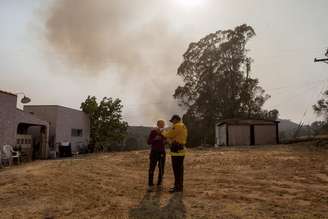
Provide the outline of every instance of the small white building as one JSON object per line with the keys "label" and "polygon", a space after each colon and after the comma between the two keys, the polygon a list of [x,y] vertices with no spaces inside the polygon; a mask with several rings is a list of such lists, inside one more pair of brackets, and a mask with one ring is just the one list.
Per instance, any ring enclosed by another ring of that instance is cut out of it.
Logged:
{"label": "small white building", "polygon": [[27,160],[36,159],[47,159],[49,156],[49,152],[58,152],[58,145],[64,142],[69,142],[71,145],[72,152],[83,152],[87,151],[87,147],[90,139],[90,121],[88,115],[82,111],[61,106],[53,105],[25,105],[23,110],[17,109],[17,95],[4,91],[0,91],[0,147],[7,144],[17,148],[20,148]]}
{"label": "small white building", "polygon": [[62,106],[54,105],[25,105],[23,110],[27,113],[43,120],[49,122],[49,146],[51,150],[58,152],[58,145],[64,142],[69,142],[72,148],[72,152],[79,152],[86,151],[89,142],[90,136],[90,123],[89,116],[85,113],[79,110],[74,109]]}
{"label": "small white building", "polygon": [[279,122],[271,120],[263,120],[241,119],[227,119],[219,122],[215,127],[216,145],[219,146],[239,146],[262,145],[270,145],[279,143]]}

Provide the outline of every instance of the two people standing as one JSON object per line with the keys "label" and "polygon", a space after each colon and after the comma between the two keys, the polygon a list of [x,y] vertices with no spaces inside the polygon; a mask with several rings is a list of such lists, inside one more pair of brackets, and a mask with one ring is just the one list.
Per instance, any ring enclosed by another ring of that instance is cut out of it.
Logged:
{"label": "two people standing", "polygon": [[157,121],[157,128],[151,131],[150,136],[149,134],[148,142],[151,146],[150,159],[149,171],[148,186],[149,184],[148,191],[152,191],[154,186],[153,181],[154,172],[156,168],[156,165],[158,165],[159,173],[158,178],[157,185],[161,188],[163,180],[166,152],[165,154],[165,144],[170,144],[170,152],[172,163],[172,167],[174,174],[174,180],[175,178],[174,187],[169,191],[173,193],[176,192],[182,192],[183,190],[184,161],[185,155],[185,148],[187,137],[188,132],[186,127],[181,120],[180,116],[174,114],[170,120],[172,124],[172,128],[164,129],[166,123],[162,120]]}

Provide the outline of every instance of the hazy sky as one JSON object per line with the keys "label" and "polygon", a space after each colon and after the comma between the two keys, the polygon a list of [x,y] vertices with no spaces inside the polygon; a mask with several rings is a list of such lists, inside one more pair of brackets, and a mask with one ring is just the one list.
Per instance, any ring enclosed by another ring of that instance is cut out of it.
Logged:
{"label": "hazy sky", "polygon": [[273,97],[264,105],[266,109],[277,108],[280,112],[280,117],[291,119],[298,122],[303,118],[307,123],[316,119],[311,107],[320,96],[320,91],[328,88],[328,64],[313,62],[314,57],[321,57],[328,46],[328,0],[173,0],[154,1],[146,0],[133,1],[127,0],[83,0],[79,1],[65,0],[0,0],[0,89],[12,92],[25,92],[32,100],[32,104],[57,104],[75,108],[79,108],[81,102],[89,95],[118,97],[124,101],[124,117],[131,125],[151,125],[155,119],[161,117],[167,119],[171,113],[179,112],[172,97],[175,87],[182,82],[176,75],[176,70],[189,43],[198,40],[209,33],[246,23],[254,27],[257,35],[249,44],[250,54],[255,61],[253,65],[253,75],[259,78],[261,86]]}

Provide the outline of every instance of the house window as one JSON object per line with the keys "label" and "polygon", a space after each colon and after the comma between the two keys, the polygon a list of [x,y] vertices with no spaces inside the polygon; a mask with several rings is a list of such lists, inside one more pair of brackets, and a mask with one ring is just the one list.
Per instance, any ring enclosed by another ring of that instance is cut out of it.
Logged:
{"label": "house window", "polygon": [[71,136],[74,137],[82,137],[83,135],[83,130],[81,129],[72,129],[71,132]]}

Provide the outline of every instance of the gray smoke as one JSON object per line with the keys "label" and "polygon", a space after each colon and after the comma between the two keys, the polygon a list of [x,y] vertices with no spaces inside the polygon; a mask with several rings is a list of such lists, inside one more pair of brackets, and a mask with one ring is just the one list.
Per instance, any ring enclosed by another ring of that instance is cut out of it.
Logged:
{"label": "gray smoke", "polygon": [[162,1],[140,0],[136,1],[126,0],[55,0],[47,13],[46,31],[46,38],[49,45],[65,59],[66,64],[85,73],[97,76],[111,66],[117,66],[120,70],[122,87],[126,80],[139,80],[143,85],[141,89],[134,92],[139,92],[143,103],[149,103],[153,104],[142,107],[144,115],[153,119],[170,114],[176,111],[177,107],[171,97],[178,82],[176,71],[181,60],[182,54],[188,45],[175,30],[173,23],[169,21],[169,11],[167,1]]}

